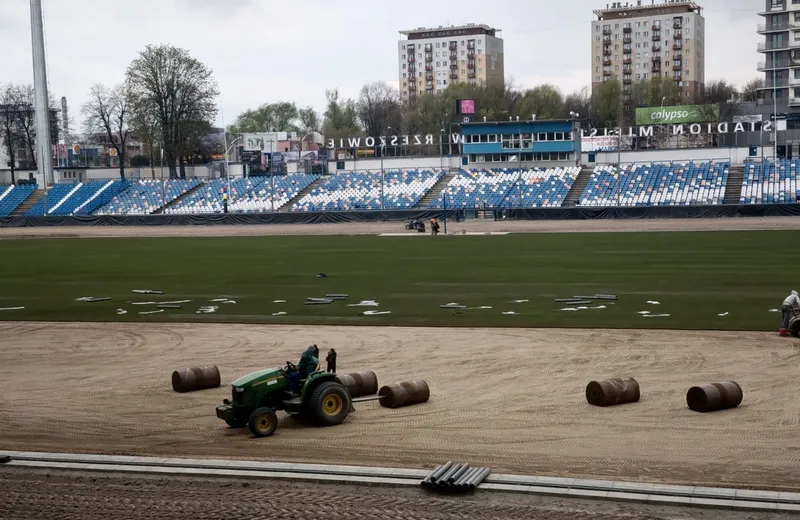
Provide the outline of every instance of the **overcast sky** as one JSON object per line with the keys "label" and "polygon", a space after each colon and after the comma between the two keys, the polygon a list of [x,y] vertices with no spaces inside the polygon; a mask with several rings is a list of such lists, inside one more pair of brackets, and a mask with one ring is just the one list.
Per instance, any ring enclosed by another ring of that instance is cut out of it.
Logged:
{"label": "overcast sky", "polygon": [[[355,96],[363,83],[377,81],[397,82],[397,43],[399,30],[470,22],[488,24],[502,30],[505,46],[505,76],[524,88],[548,81],[568,92],[591,83],[591,12],[608,4],[601,0],[515,0],[401,0],[312,0],[290,1],[241,0],[43,0],[50,92],[57,99],[65,95],[75,119],[92,83],[114,84],[123,80],[126,67],[147,44],[165,43],[190,49],[191,54],[213,68],[221,90],[220,104],[228,125],[242,110],[267,102],[292,101],[324,110],[324,90],[336,87],[345,96]],[[757,75],[756,66],[758,59],[756,25],[764,20],[755,13],[764,9],[764,0],[698,0],[706,18],[706,79],[725,78],[740,85]],[[32,83],[32,71],[29,0],[0,0],[0,83]]]}

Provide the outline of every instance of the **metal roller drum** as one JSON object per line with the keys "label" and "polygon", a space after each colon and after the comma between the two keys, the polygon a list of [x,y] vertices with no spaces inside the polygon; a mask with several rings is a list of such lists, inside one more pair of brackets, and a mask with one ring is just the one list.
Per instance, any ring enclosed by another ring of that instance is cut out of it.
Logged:
{"label": "metal roller drum", "polygon": [[606,407],[621,404],[636,402],[640,400],[640,390],[638,382],[633,378],[617,378],[599,381],[593,381],[588,384],[586,390],[586,398],[589,403],[596,406]]}
{"label": "metal roller drum", "polygon": [[704,413],[737,407],[743,401],[743,391],[738,383],[731,381],[703,385],[690,388],[687,393],[687,406],[693,411]]}
{"label": "metal roller drum", "polygon": [[355,398],[375,394],[378,390],[378,383],[376,374],[371,371],[365,371],[354,373],[337,375],[337,381],[347,389],[351,396]]}
{"label": "metal roller drum", "polygon": [[414,381],[399,383],[381,387],[378,393],[380,397],[380,405],[386,408],[396,408],[421,403],[428,401],[430,394],[429,388],[427,384],[424,380],[412,380]]}
{"label": "metal roller drum", "polygon": [[202,367],[185,368],[181,368],[172,372],[172,386],[174,391],[181,393],[219,387],[221,382],[220,372],[216,366],[200,366]]}

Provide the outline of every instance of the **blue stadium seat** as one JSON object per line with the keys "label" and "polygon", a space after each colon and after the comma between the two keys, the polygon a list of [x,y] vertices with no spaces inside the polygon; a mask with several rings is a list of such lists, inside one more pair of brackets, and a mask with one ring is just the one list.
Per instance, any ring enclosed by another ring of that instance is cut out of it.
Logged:
{"label": "blue stadium seat", "polygon": [[48,215],[70,195],[81,187],[81,183],[66,183],[62,184],[57,184],[47,189],[44,195],[24,216],[44,216],[46,210]]}
{"label": "blue stadium seat", "polygon": [[123,190],[119,192],[106,204],[95,211],[94,215],[144,215],[154,213],[176,199],[199,185],[201,181],[197,179],[169,179],[165,180],[149,179],[132,182]]}
{"label": "blue stadium seat", "polygon": [[444,174],[444,170],[386,170],[382,176],[381,172],[357,172],[339,173],[331,176],[301,199],[292,205],[291,211],[378,210],[383,209],[391,210],[410,209],[417,205],[422,198]]}
{"label": "blue stadium seat", "polygon": [[0,217],[7,217],[23,203],[39,186],[31,184],[23,185],[0,185]]}
{"label": "blue stadium seat", "polygon": [[800,160],[780,159],[776,162],[768,160],[761,162],[745,160],[742,188],[739,203],[744,204],[764,204],[795,203],[800,195],[800,180],[798,173],[800,166]]}
{"label": "blue stadium seat", "polygon": [[629,165],[620,167],[605,165],[595,167],[579,200],[581,206],[668,206],[713,205],[723,204],[730,164],[726,162],[690,162],[686,163]]}

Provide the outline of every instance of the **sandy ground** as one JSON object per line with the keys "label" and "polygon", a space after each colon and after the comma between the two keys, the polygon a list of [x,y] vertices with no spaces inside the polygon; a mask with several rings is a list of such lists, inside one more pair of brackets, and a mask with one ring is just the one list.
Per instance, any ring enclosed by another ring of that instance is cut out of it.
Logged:
{"label": "sandy ground", "polygon": [[178,518],[236,520],[240,519],[271,520],[278,518],[374,519],[459,520],[533,519],[568,520],[688,519],[699,520],[732,520],[789,519],[789,515],[749,513],[663,507],[605,502],[567,501],[553,498],[480,492],[466,496],[442,496],[415,489],[401,489],[220,479],[202,479],[114,476],[69,472],[31,471],[0,467],[0,495],[4,498],[0,518],[8,520],[46,518],[95,520],[109,518],[174,520]]}
{"label": "sandy ground", "polygon": [[[0,238],[35,237],[130,237],[212,236],[323,235],[338,235],[400,233],[404,232],[404,224],[400,222],[378,222],[371,223],[297,224],[214,226],[121,226],[0,228]],[[757,230],[800,230],[800,217],[762,217],[754,218],[686,219],[612,220],[578,220],[516,221],[470,220],[460,223],[448,221],[448,233],[471,232],[555,233],[568,232],[716,231]]]}
{"label": "sandy ground", "polygon": [[[797,378],[800,344],[761,333],[536,330],[215,325],[0,323],[0,449],[198,456],[415,467],[429,467],[447,460],[460,460],[506,472],[800,490],[800,382]],[[394,410],[363,402],[340,427],[313,428],[284,417],[275,437],[252,439],[246,431],[229,429],[214,416],[214,407],[230,394],[230,381],[250,371],[295,360],[309,343],[317,343],[322,351],[336,347],[340,372],[374,369],[382,384],[423,377],[430,384],[432,397],[428,403]],[[685,392],[692,385],[729,379],[738,381],[744,389],[744,401],[738,409],[702,415],[686,409]],[[587,405],[583,390],[590,379],[630,375],[639,379],[643,397],[639,403],[603,409]],[[218,364],[223,377],[222,388],[188,394],[172,393],[169,376],[174,368],[199,364]]]}

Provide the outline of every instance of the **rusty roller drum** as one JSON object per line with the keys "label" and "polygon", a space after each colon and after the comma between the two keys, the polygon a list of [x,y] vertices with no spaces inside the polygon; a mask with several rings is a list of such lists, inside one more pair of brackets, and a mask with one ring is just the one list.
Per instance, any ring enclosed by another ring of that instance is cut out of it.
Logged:
{"label": "rusty roller drum", "polygon": [[621,404],[636,402],[640,400],[640,390],[638,382],[633,378],[617,378],[599,381],[593,381],[588,384],[586,390],[586,398],[589,403],[596,406],[606,407]]}
{"label": "rusty roller drum", "polygon": [[704,413],[737,407],[743,401],[743,391],[738,383],[731,381],[703,385],[690,388],[687,393],[687,406],[693,411]]}
{"label": "rusty roller drum", "polygon": [[220,374],[217,366],[201,366],[203,367],[183,368],[176,370],[172,373],[172,386],[175,392],[182,393],[219,387],[221,382]]}
{"label": "rusty roller drum", "polygon": [[430,394],[428,384],[423,380],[413,380],[413,381],[394,384],[381,387],[378,393],[381,406],[388,408],[396,408],[421,403],[428,401]]}
{"label": "rusty roller drum", "polygon": [[374,395],[378,390],[378,383],[376,374],[370,370],[364,372],[360,372],[348,374],[341,374],[337,375],[337,381],[344,386],[353,398],[370,395]]}

